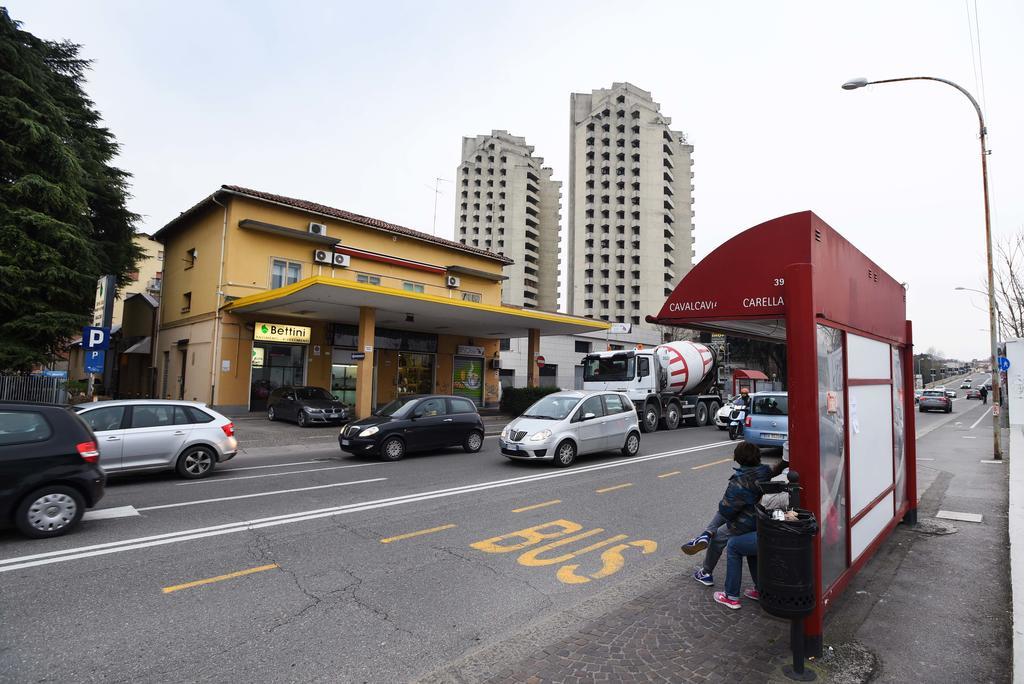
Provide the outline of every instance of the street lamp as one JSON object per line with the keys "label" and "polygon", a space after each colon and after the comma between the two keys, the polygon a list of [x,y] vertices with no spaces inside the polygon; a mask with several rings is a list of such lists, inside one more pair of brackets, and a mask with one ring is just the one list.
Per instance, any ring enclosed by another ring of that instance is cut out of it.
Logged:
{"label": "street lamp", "polygon": [[[999,406],[1000,390],[997,357],[997,331],[993,261],[987,167],[987,131],[982,111],[976,99],[965,89],[952,81],[935,77],[904,77],[873,81],[863,78],[851,79],[842,85],[843,90],[855,90],[869,85],[910,81],[932,81],[942,83],[954,88],[968,98],[975,109],[978,117],[981,152],[982,182],[983,188],[987,261],[989,312],[990,354],[993,371],[992,390],[994,406]],[[992,422],[993,430],[993,459],[1002,460],[1002,453],[1000,445],[1000,416],[993,410]]]}

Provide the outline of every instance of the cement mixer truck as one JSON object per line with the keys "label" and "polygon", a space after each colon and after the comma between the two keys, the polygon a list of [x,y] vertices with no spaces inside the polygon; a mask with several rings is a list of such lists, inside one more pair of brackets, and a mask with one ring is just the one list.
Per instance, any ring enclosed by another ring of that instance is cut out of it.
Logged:
{"label": "cement mixer truck", "polygon": [[603,352],[586,355],[583,359],[584,390],[610,390],[627,394],[636,406],[642,432],[654,432],[659,429],[675,429],[684,423],[699,426],[710,425],[723,402],[718,386],[718,361],[714,350],[702,344],[686,341],[674,341],[652,348]]}

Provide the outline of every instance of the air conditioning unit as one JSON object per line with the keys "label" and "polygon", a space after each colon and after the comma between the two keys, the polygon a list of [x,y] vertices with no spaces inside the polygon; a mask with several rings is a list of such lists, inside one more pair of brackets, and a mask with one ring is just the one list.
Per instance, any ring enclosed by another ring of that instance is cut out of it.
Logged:
{"label": "air conditioning unit", "polygon": [[448,275],[446,278],[446,286],[449,288],[457,288],[461,286],[461,282],[459,277],[455,276]]}
{"label": "air conditioning unit", "polygon": [[346,268],[350,266],[350,256],[345,254],[334,253],[333,256],[333,265],[336,267]]}
{"label": "air conditioning unit", "polygon": [[310,233],[326,237],[327,235],[327,228],[325,224],[310,222],[308,229]]}
{"label": "air conditioning unit", "polygon": [[331,264],[333,263],[333,253],[325,250],[315,250],[314,255],[314,260],[316,263]]}

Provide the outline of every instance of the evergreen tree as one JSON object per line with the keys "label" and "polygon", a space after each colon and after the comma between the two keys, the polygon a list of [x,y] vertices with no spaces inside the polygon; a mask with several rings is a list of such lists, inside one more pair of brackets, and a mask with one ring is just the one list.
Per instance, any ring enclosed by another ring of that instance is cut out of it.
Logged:
{"label": "evergreen tree", "polygon": [[132,241],[138,217],[127,209],[129,174],[109,164],[119,149],[114,136],[100,124],[100,116],[82,88],[89,61],[79,58],[80,46],[69,42],[41,40],[25,30],[0,6],[0,370],[23,370],[54,358],[91,318],[97,279],[106,273],[116,276],[119,288],[127,283],[140,255]]}

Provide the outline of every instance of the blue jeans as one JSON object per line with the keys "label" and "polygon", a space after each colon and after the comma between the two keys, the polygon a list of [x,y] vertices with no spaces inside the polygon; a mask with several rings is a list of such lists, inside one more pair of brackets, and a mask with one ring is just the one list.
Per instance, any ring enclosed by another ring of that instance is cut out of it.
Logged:
{"label": "blue jeans", "polygon": [[731,536],[727,526],[727,521],[721,514],[716,512],[715,516],[711,520],[705,530],[705,532],[712,536],[705,554],[705,558],[702,567],[705,573],[712,574]]}
{"label": "blue jeans", "polygon": [[756,530],[742,535],[730,537],[726,547],[727,557],[727,570],[725,584],[725,593],[729,598],[739,599],[742,577],[742,562],[745,555],[753,584],[757,585],[757,541]]}

